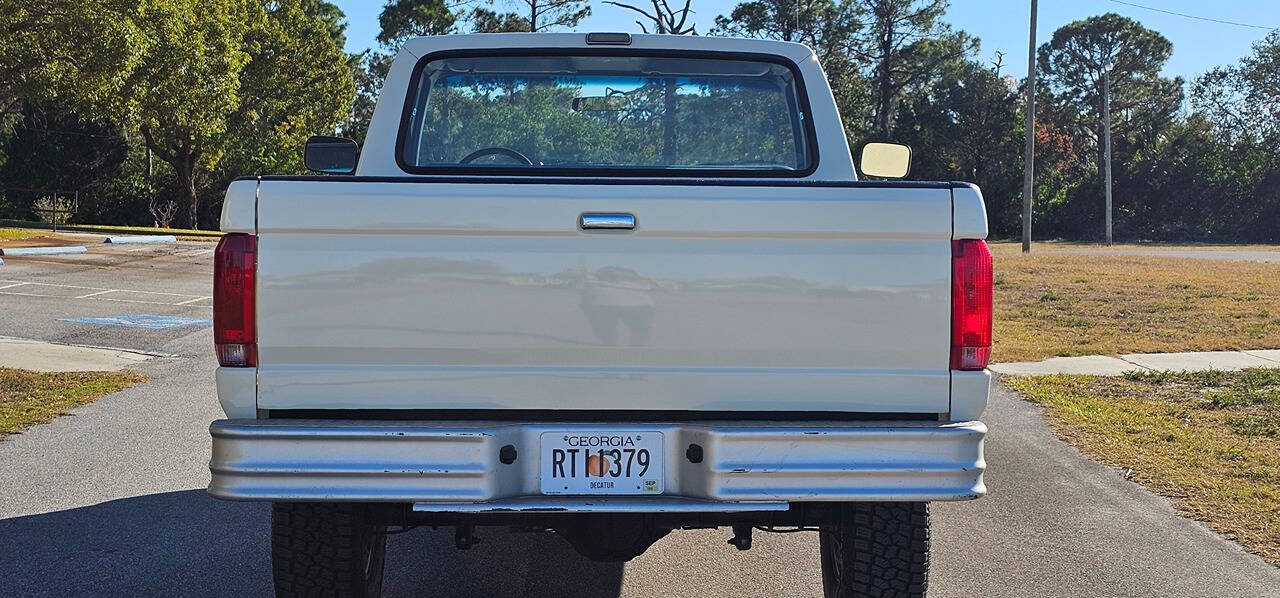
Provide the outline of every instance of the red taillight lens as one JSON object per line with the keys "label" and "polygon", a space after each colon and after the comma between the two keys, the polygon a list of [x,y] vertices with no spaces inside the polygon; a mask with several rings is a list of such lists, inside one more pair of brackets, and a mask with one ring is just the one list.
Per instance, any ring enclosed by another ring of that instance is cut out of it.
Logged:
{"label": "red taillight lens", "polygon": [[223,236],[215,249],[214,272],[214,339],[220,365],[231,367],[256,367],[255,291],[256,269],[256,236],[242,233],[230,233]]}
{"label": "red taillight lens", "polygon": [[953,240],[952,273],[952,327],[951,370],[982,370],[988,365],[992,342],[992,314],[993,272],[992,253],[984,240]]}

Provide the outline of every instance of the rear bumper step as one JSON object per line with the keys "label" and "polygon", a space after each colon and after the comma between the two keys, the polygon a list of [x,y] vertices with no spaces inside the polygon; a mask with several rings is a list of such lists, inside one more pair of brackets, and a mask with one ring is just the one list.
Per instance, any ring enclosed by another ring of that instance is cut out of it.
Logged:
{"label": "rear bumper step", "polygon": [[714,501],[675,497],[589,497],[573,498],[547,496],[543,497],[523,497],[475,503],[457,502],[421,502],[413,504],[412,511],[422,513],[510,513],[514,514],[531,513],[583,512],[614,513],[719,513],[785,511],[789,509],[789,503],[784,501]]}
{"label": "rear bumper step", "polygon": [[[389,502],[412,503],[418,512],[658,512],[668,510],[719,512],[775,510],[790,502],[865,501],[932,501],[973,499],[985,494],[983,444],[986,428],[981,422],[714,422],[598,424],[452,421],[245,420],[215,420],[210,429],[213,440],[209,493],[215,497],[236,500]],[[656,497],[539,497],[539,437],[545,431],[628,431],[640,427],[663,432],[665,493]],[[517,450],[514,462],[503,465],[499,455],[508,444]],[[701,446],[702,458],[697,464],[689,459],[689,446]]]}

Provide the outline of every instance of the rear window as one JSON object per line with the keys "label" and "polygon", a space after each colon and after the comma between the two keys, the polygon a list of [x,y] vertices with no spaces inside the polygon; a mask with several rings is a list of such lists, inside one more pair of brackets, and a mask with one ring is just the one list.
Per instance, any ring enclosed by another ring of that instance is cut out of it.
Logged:
{"label": "rear window", "polygon": [[792,67],[770,61],[705,58],[622,56],[527,55],[523,56],[467,56],[431,59],[420,66],[406,111],[400,147],[400,163],[408,172],[515,172],[523,174],[550,174],[599,170],[615,174],[724,174],[746,176],[795,176],[810,170],[812,158],[803,99]]}

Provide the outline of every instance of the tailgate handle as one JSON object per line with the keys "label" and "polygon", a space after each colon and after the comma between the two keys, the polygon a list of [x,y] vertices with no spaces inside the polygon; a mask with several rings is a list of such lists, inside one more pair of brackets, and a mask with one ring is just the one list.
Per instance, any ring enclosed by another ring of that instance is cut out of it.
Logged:
{"label": "tailgate handle", "polygon": [[630,230],[635,228],[635,218],[633,214],[627,213],[583,213],[580,217],[579,225],[583,230],[592,229],[615,229]]}

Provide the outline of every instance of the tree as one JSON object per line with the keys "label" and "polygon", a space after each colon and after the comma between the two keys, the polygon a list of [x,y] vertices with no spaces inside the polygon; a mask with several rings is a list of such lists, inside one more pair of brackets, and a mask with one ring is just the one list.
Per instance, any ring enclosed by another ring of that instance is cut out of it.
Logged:
{"label": "tree", "polygon": [[0,187],[15,204],[13,217],[30,217],[28,211],[34,201],[51,191],[75,192],[119,174],[128,152],[128,145],[123,129],[111,123],[85,121],[55,102],[23,102],[18,122],[0,149],[7,158],[0,167]]}
{"label": "tree", "polygon": [[937,73],[945,64],[957,62],[977,50],[977,41],[963,32],[954,32],[941,19],[948,5],[948,0],[851,0],[861,23],[859,39],[852,49],[853,56],[865,67],[872,86],[871,131],[883,138],[888,138],[893,128],[895,112],[904,90],[911,86],[922,84]]}
{"label": "tree", "polygon": [[959,67],[939,74],[933,82],[904,98],[893,134],[896,139],[913,147],[913,177],[928,180],[961,180],[974,182],[984,190],[993,236],[1014,236],[1019,232],[1020,202],[1017,191],[1021,183],[1019,176],[1022,166],[1020,156],[1021,137],[1018,87],[1014,81],[1000,74],[999,66],[989,67],[973,61],[967,61]]}
{"label": "tree", "polygon": [[187,210],[187,223],[192,229],[198,226],[199,196],[196,189],[198,161],[217,162],[220,138],[226,132],[228,116],[240,106],[240,70],[249,62],[250,56],[244,49],[244,35],[262,18],[248,0],[151,0],[142,10],[138,23],[148,41],[148,47],[129,79],[129,87],[137,92],[130,117],[154,154],[172,166]]}
{"label": "tree", "polygon": [[530,31],[529,19],[513,12],[500,13],[484,7],[478,7],[473,9],[468,18],[475,33],[526,32]]}
{"label": "tree", "polygon": [[1274,242],[1280,238],[1280,153],[1275,149],[1280,142],[1280,33],[1273,32],[1253,46],[1252,52],[1237,64],[1214,69],[1197,80],[1193,88],[1193,105],[1196,111],[1189,120],[1202,120],[1204,130],[1191,142],[1176,146],[1183,149],[1180,165],[1188,163],[1202,167],[1192,171],[1186,182],[1203,202],[1196,206],[1198,216],[1207,212],[1215,215],[1216,226],[1208,229],[1219,240]]}
{"label": "tree", "polygon": [[312,16],[305,7],[314,3],[307,0],[278,0],[264,5],[266,9],[261,25],[246,32],[243,46],[252,59],[240,72],[240,105],[228,118],[227,152],[239,152],[237,164],[243,174],[250,173],[295,171],[301,167],[301,151],[307,136],[331,132],[349,113],[355,91],[350,65],[330,21]]}
{"label": "tree", "polygon": [[300,8],[306,15],[323,23],[329,34],[339,48],[344,48],[346,44],[346,18],[340,7],[325,0],[301,0]]}
{"label": "tree", "polygon": [[265,170],[294,170],[302,140],[311,133],[328,132],[347,113],[354,87],[344,54],[332,35],[329,23],[306,14],[301,0],[152,0],[141,15],[140,27],[149,41],[148,50],[130,77],[130,88],[136,91],[130,118],[154,154],[172,166],[187,213],[187,224],[194,228],[199,225],[200,199],[196,184],[197,174],[216,165],[228,150],[239,157],[238,164]]}
{"label": "tree", "polygon": [[1073,135],[1097,149],[1097,165],[1102,163],[1102,121],[1103,67],[1109,61],[1114,65],[1110,74],[1112,115],[1112,135],[1122,156],[1131,154],[1134,149],[1154,142],[1156,135],[1171,123],[1182,100],[1182,79],[1161,77],[1159,73],[1172,53],[1172,44],[1157,32],[1144,28],[1137,22],[1112,12],[1065,25],[1056,31],[1050,41],[1037,50],[1037,63],[1047,90],[1052,112]]}
{"label": "tree", "polygon": [[143,40],[134,21],[137,11],[137,2],[128,0],[0,0],[0,68],[0,114],[20,109],[22,100],[38,101],[57,100],[65,106],[77,105],[79,116],[92,118],[120,112],[128,74],[138,62]]}
{"label": "tree", "polygon": [[391,50],[398,49],[403,42],[411,37],[433,35],[442,35],[455,32],[458,18],[453,8],[443,0],[388,0],[379,17],[380,32],[377,38],[380,45]]}
{"label": "tree", "polygon": [[[826,0],[752,0],[736,5],[729,15],[718,16],[710,34],[787,41],[803,43],[813,49],[823,67],[842,114],[856,114],[865,103],[868,89],[850,55],[855,36],[861,26],[852,4],[846,1]],[[846,128],[853,123],[846,122]]]}
{"label": "tree", "polygon": [[1213,69],[1196,80],[1192,92],[1192,105],[1223,133],[1233,140],[1248,139],[1258,141],[1266,139],[1280,139],[1280,32],[1273,31],[1253,46],[1252,54],[1242,59],[1240,64]]}
{"label": "tree", "polygon": [[736,5],[730,14],[718,16],[711,34],[777,40],[803,43],[811,47],[825,66],[830,61],[849,53],[854,35],[861,26],[851,4],[832,0],[753,0]]}
{"label": "tree", "polygon": [[685,0],[683,8],[673,8],[668,0],[650,0],[651,10],[646,10],[635,5],[611,0],[606,0],[605,3],[636,12],[643,16],[644,20],[635,21],[644,33],[648,34],[649,30],[645,23],[649,23],[657,34],[673,34],[677,35],[690,34],[696,35],[696,25],[687,22],[693,12],[691,8],[691,0]]}
{"label": "tree", "polygon": [[362,147],[376,106],[377,99],[393,58],[390,54],[376,51],[366,51],[356,56],[356,60],[352,65],[352,74],[355,84],[355,94],[350,115],[342,126],[342,134],[356,141]]}
{"label": "tree", "polygon": [[514,0],[512,3],[520,7],[517,11],[499,14],[485,8],[473,9],[470,19],[475,32],[535,32],[574,27],[590,14],[591,9],[586,0]]}

